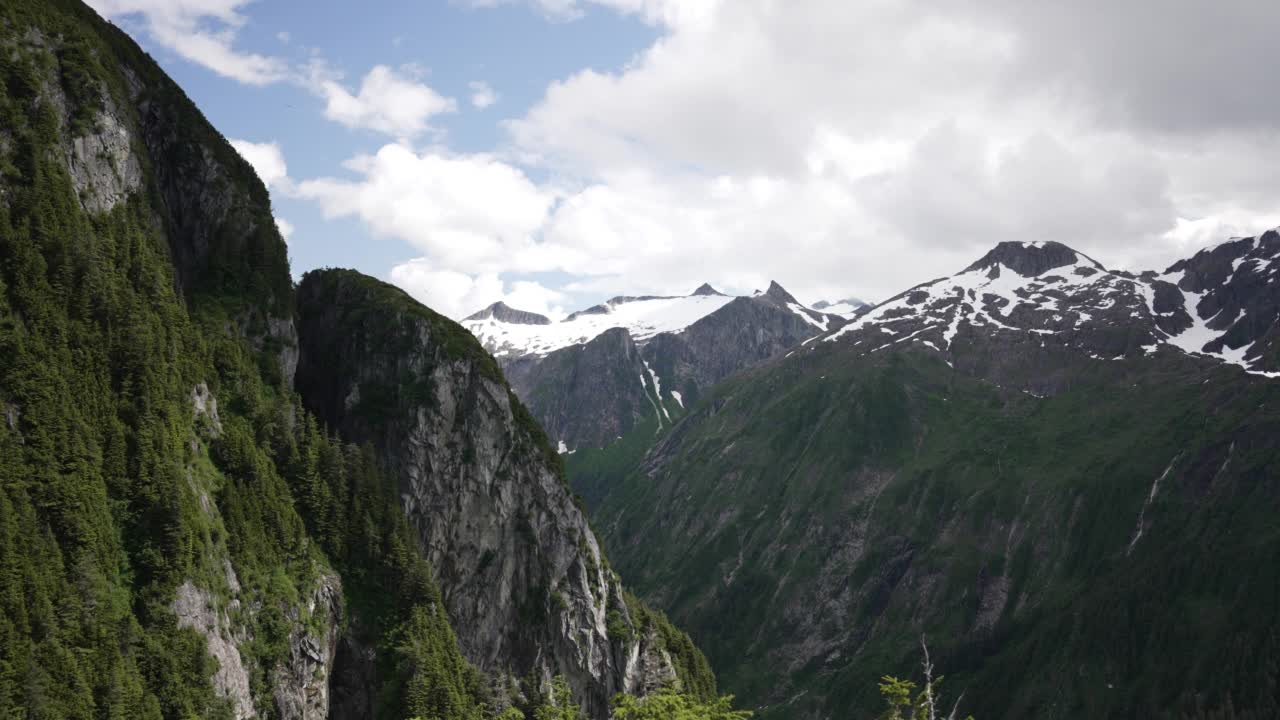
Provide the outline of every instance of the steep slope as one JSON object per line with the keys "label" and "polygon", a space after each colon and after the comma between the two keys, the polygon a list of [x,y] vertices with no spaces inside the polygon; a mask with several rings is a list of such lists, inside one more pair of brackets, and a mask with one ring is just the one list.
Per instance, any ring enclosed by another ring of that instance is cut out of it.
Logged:
{"label": "steep slope", "polygon": [[[1244,370],[1208,342],[1188,354],[1171,342],[1219,310],[1206,300],[1183,303],[1189,293],[1225,297],[1265,319],[1276,283],[1228,279],[1209,250],[1161,276],[1114,273],[1064,246],[1002,245],[962,273],[912,289],[796,352],[725,381],[699,403],[630,471],[616,469],[594,518],[619,568],[648,598],[701,639],[728,689],[766,707],[764,717],[817,718],[875,712],[875,681],[886,672],[909,672],[925,633],[951,688],[977,717],[1272,717],[1277,711],[1280,601],[1275,564],[1280,537],[1271,518],[1280,506],[1280,449],[1272,439],[1280,427],[1280,382],[1265,377],[1267,356]],[[1231,244],[1236,271],[1266,272],[1256,252],[1271,239]],[[1230,344],[1255,347],[1269,337],[1263,332]]]}
{"label": "steep slope", "polygon": [[500,320],[486,309],[463,322],[501,362],[515,390],[563,451],[606,446],[638,429],[650,434],[670,425],[703,392],[728,375],[794,347],[804,341],[842,325],[845,319],[805,308],[775,282],[766,292],[749,297],[729,297],[705,284],[686,297],[620,297],[570,316],[564,322],[537,326]]}
{"label": "steep slope", "polygon": [[406,514],[425,548],[464,654],[480,668],[513,683],[531,673],[545,683],[562,674],[594,718],[606,716],[609,699],[621,691],[641,695],[678,678],[684,689],[708,696],[715,690],[705,661],[684,635],[659,622],[646,621],[647,611],[628,603],[618,579],[605,562],[594,535],[564,482],[560,458],[538,425],[507,387],[495,361],[462,327],[426,309],[394,287],[350,271],[308,272],[299,289],[301,353],[297,386],[311,409],[345,437],[373,445],[382,463],[396,479]]}
{"label": "steep slope", "polygon": [[[431,714],[479,718],[482,707],[473,672],[461,658],[424,561],[414,553],[407,524],[369,459],[320,433],[288,390],[297,356],[286,249],[274,226],[267,193],[250,168],[137,46],[78,2],[44,1],[0,5],[0,172],[0,586],[0,716],[40,718],[329,717],[330,693],[353,689],[330,681],[338,639],[361,637],[342,618],[359,613],[368,635],[400,642],[377,653],[383,670],[358,690],[375,697],[380,715]],[[355,515],[335,514],[334,496]]]}
{"label": "steep slope", "polygon": [[[167,77],[129,38],[74,0],[20,0],[0,7],[0,271],[0,716],[35,718],[438,718],[478,720],[538,699],[538,684],[493,687],[463,656],[418,535],[402,508],[397,485],[376,454],[326,433],[291,388],[299,356],[287,252],[273,222],[268,194],[254,172]],[[605,623],[640,638],[625,665],[635,687],[673,669],[697,695],[714,692],[710,673],[689,641],[657,615],[624,598],[623,622]],[[530,607],[520,624],[551,623],[559,614]],[[559,550],[566,565],[599,557],[577,547]],[[530,551],[532,540],[508,545],[511,554]],[[451,569],[455,560],[435,552],[432,557]],[[452,517],[461,533],[472,518]]]}

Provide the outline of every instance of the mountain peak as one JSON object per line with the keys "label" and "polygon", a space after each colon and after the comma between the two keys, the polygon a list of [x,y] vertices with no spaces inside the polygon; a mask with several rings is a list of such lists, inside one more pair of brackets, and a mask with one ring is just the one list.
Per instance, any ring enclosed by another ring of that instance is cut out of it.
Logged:
{"label": "mountain peak", "polygon": [[535,313],[512,308],[499,300],[480,311],[465,318],[466,321],[477,321],[492,318],[498,321],[514,324],[533,325],[551,325],[550,319],[542,315]]}
{"label": "mountain peak", "polygon": [[980,259],[965,269],[965,272],[990,268],[996,265],[1002,265],[1025,277],[1034,277],[1056,268],[1087,262],[1100,270],[1104,269],[1099,263],[1063,244],[1053,241],[1031,242],[1006,241],[1000,243]]}
{"label": "mountain peak", "polygon": [[764,295],[785,303],[798,303],[798,301],[776,281],[771,281],[769,286]]}
{"label": "mountain peak", "polygon": [[704,283],[691,293],[691,296],[722,296],[725,295],[717,290],[708,283]]}

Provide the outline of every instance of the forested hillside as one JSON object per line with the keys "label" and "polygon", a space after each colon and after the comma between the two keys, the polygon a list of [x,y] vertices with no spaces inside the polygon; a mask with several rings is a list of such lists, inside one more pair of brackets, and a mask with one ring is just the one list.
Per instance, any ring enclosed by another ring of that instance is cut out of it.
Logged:
{"label": "forested hillside", "polygon": [[[950,694],[978,718],[1266,718],[1280,713],[1280,606],[1276,514],[1280,507],[1280,382],[1249,365],[1270,362],[1257,348],[1269,343],[1275,283],[1264,278],[1280,237],[1272,233],[1202,252],[1162,276],[1113,274],[1064,247],[1002,246],[962,274],[914,288],[790,356],[724,382],[647,450],[630,441],[569,461],[572,479],[582,478],[600,499],[593,518],[618,566],[644,596],[701,639],[726,688],[777,718],[817,718],[877,712],[876,681],[886,672],[908,674],[919,662],[920,638],[926,636]],[[1193,345],[1181,334],[1209,320],[1226,339]]]}
{"label": "forested hillside", "polygon": [[[376,451],[376,434],[352,445],[310,413],[293,387],[299,352],[288,260],[263,184],[186,97],[129,38],[74,0],[17,0],[0,8],[0,368],[0,716],[34,718],[447,718],[518,717],[555,701],[550,673],[605,673],[567,663],[553,669],[502,656],[483,674],[463,655],[419,533],[406,519],[397,479]],[[492,359],[471,347],[447,342],[404,349],[474,360],[494,369],[490,380],[507,391]],[[637,693],[684,666],[661,651],[651,666],[632,670]],[[704,672],[697,694],[714,694],[714,680],[691,644],[686,656]],[[639,605],[619,627],[640,634],[645,616]],[[577,693],[557,699],[568,709],[586,700]],[[535,608],[525,621],[547,622]]]}

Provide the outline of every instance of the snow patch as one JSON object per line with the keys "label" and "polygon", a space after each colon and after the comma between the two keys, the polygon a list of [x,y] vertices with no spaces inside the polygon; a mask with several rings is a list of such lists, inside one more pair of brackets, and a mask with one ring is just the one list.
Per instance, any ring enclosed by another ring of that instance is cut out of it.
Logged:
{"label": "snow patch", "polygon": [[1157,496],[1160,482],[1166,478],[1180,457],[1180,454],[1173,459],[1169,465],[1161,475],[1155,479],[1144,504],[1140,511],[1135,532],[1126,551],[1126,557],[1131,553],[1144,532],[1145,513]]}
{"label": "snow patch", "polygon": [[815,320],[809,313],[811,312],[796,303],[787,303],[787,307],[794,313],[811,325],[823,332],[828,331],[829,318],[820,315],[821,321]]}
{"label": "snow patch", "polygon": [[[657,399],[657,403],[663,415],[670,421],[670,417],[664,404],[662,404],[662,397],[660,379],[653,370],[646,359],[643,363],[646,370],[649,374],[654,384],[654,389]],[[643,376],[642,381],[643,384]]]}
{"label": "snow patch", "polygon": [[704,295],[611,302],[604,304],[605,312],[581,314],[573,319],[545,325],[527,325],[502,322],[491,317],[461,323],[497,356],[545,355],[558,349],[588,342],[609,329],[620,327],[627,329],[635,341],[641,342],[661,333],[679,332],[734,300],[731,296]]}

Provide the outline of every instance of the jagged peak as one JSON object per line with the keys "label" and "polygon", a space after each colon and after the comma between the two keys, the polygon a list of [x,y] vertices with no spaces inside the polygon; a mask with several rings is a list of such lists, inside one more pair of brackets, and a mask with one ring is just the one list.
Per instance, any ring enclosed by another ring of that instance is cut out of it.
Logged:
{"label": "jagged peak", "polygon": [[535,325],[551,325],[551,320],[543,315],[527,311],[512,308],[500,300],[465,318],[465,321],[477,321],[492,318],[498,321],[514,324]]}
{"label": "jagged peak", "polygon": [[691,293],[691,296],[724,296],[725,294],[720,292],[708,283],[704,283]]}
{"label": "jagged peak", "polygon": [[1091,265],[1099,270],[1106,270],[1103,266],[1092,259],[1059,242],[1051,241],[1026,242],[1006,241],[998,244],[980,259],[966,268],[964,272],[987,269],[997,265],[1003,266],[1025,277],[1035,277],[1056,268],[1073,265],[1083,262]]}
{"label": "jagged peak", "polygon": [[776,281],[772,281],[764,294],[766,297],[770,297],[781,302],[798,304],[798,301]]}

